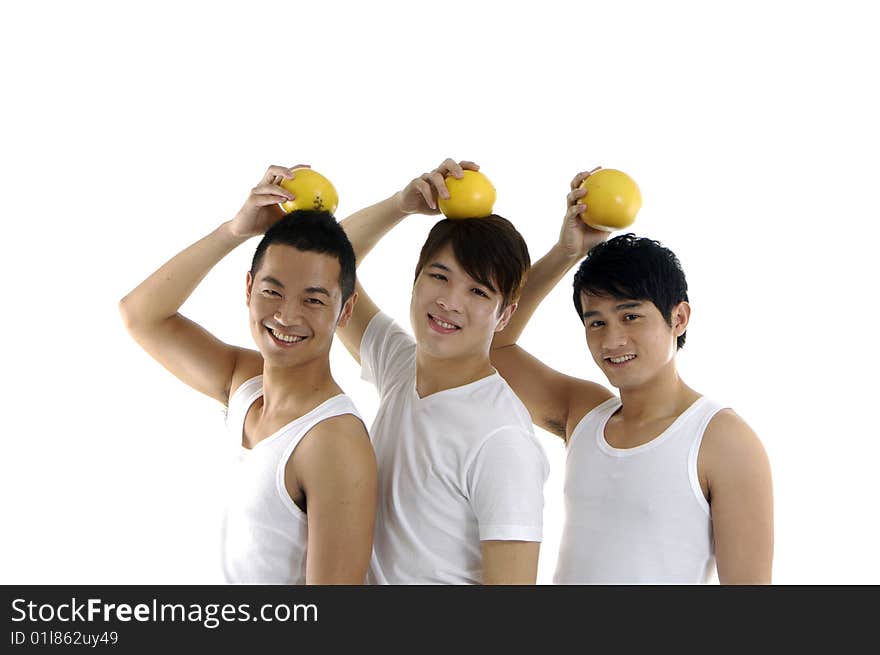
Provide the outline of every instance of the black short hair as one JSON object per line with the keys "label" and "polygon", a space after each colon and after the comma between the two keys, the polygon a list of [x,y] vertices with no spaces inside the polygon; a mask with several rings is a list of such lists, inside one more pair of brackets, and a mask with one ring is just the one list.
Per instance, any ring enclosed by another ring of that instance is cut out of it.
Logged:
{"label": "black short hair", "polygon": [[517,302],[526,279],[531,263],[527,246],[523,238],[510,221],[500,216],[493,214],[483,218],[457,219],[445,219],[437,222],[431,230],[421,250],[415,273],[415,279],[433,256],[447,244],[451,244],[456,259],[468,275],[481,284],[497,289],[502,298],[498,313],[511,304]]}
{"label": "black short hair", "polygon": [[304,252],[313,252],[335,256],[340,264],[339,282],[343,305],[354,292],[356,264],[354,250],[346,234],[331,212],[326,211],[306,210],[296,210],[286,215],[269,228],[258,245],[254,254],[251,267],[251,275],[255,277],[267,249],[274,243],[288,245]]}
{"label": "black short hair", "polygon": [[[580,321],[583,322],[582,293],[638,300],[646,300],[653,303],[670,326],[672,326],[672,309],[681,302],[688,301],[687,284],[684,272],[676,255],[657,241],[627,233],[613,238],[592,248],[574,276],[573,300]],[[677,337],[677,349],[681,349],[685,342],[686,332]]]}

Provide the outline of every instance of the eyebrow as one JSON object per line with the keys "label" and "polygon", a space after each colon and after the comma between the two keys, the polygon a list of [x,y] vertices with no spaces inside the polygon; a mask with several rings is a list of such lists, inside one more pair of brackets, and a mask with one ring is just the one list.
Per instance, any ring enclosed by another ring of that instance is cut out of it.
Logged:
{"label": "eyebrow", "polygon": [[[305,289],[305,293],[316,293],[325,295],[328,297],[332,297],[331,293],[325,288],[317,286],[312,286]],[[269,283],[280,288],[284,289],[284,285],[276,278],[266,275],[260,281]]]}
{"label": "eyebrow", "polygon": [[[636,308],[642,305],[643,303],[639,301],[635,301],[631,302],[627,302],[616,305],[615,311],[620,311],[622,310]],[[600,312],[594,310],[590,310],[583,313],[582,317],[585,319],[590,317],[595,316],[600,314]]]}
{"label": "eyebrow", "polygon": [[[493,293],[497,293],[496,288],[490,283],[481,281],[469,275],[475,282],[481,286],[485,287]],[[449,272],[453,271],[447,266],[438,262],[433,262],[435,263],[430,264],[428,268],[437,268]]]}

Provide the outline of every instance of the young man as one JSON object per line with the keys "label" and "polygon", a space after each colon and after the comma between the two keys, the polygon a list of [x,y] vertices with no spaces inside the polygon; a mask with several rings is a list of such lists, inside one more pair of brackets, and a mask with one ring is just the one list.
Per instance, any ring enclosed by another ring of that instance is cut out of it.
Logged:
{"label": "young man", "polygon": [[[359,301],[348,324],[337,333],[353,356],[362,364],[363,378],[376,384],[381,402],[371,433],[379,470],[379,498],[373,556],[368,580],[380,584],[535,584],[542,528],[543,488],[550,467],[535,437],[527,411],[488,360],[491,337],[509,322],[530,262],[524,239],[507,220],[493,215],[487,218],[437,222],[420,252],[409,311],[415,339],[380,311],[358,285]],[[341,223],[351,239],[359,263],[388,230],[410,213],[436,214],[438,195],[448,197],[444,176],[462,177],[464,168],[477,169],[476,164],[446,160],[439,168],[416,179],[392,197],[352,215]]]}
{"label": "young man", "polygon": [[[374,456],[366,430],[353,404],[331,377],[329,352],[335,330],[349,321],[356,302],[354,253],[345,234],[331,214],[324,212],[295,212],[283,218],[279,204],[294,197],[278,182],[295,177],[295,169],[271,166],[236,216],[164,264],[119,303],[127,330],[146,351],[180,380],[228,406],[227,423],[231,438],[241,445],[239,465],[230,489],[222,542],[224,575],[229,582],[276,584],[363,584],[370,556],[374,523],[376,474]],[[264,233],[246,277],[246,295],[251,332],[258,351],[226,345],[177,311],[216,263],[244,241]]]}
{"label": "young man", "polygon": [[[675,354],[684,343],[690,313],[685,276],[675,255],[655,241],[623,235],[601,244],[608,235],[586,227],[579,216],[590,200],[578,186],[590,173],[581,173],[572,180],[566,216],[558,243],[533,267],[514,319],[494,340],[491,360],[527,406],[534,423],[565,439],[567,449],[565,492],[566,514],[555,579],[556,583],[707,583],[715,566],[721,584],[770,584],[773,546],[772,488],[769,463],[758,437],[738,415],[687,386],[677,372]],[[528,320],[548,291],[589,251],[574,279],[574,303],[593,359],[620,394],[619,399],[598,384],[566,376],[544,365],[515,344]]]}

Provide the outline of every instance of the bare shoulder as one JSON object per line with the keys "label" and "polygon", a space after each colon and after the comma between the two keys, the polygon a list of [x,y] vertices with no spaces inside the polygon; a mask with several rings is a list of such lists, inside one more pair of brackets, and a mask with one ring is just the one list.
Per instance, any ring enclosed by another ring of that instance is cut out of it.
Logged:
{"label": "bare shoulder", "polygon": [[296,451],[300,463],[339,470],[366,465],[375,465],[375,459],[367,430],[362,421],[352,414],[343,414],[326,419],[315,425],[303,438]]}
{"label": "bare shoulder", "polygon": [[704,443],[714,448],[725,449],[733,449],[757,445],[761,445],[757,435],[744,419],[731,409],[722,409],[715,414],[707,426],[703,439]]}
{"label": "bare shoulder", "polygon": [[759,437],[746,421],[729,408],[718,412],[710,421],[704,434],[699,456],[703,468],[710,476],[725,472],[768,466],[767,455]]}

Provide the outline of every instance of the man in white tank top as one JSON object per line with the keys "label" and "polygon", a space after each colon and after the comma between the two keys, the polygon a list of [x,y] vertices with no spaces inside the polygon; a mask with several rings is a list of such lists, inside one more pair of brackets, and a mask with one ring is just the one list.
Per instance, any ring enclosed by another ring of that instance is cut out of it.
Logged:
{"label": "man in white tank top", "polygon": [[[380,584],[535,584],[542,529],[543,486],[550,469],[524,406],[490,363],[489,349],[493,335],[507,324],[516,307],[516,301],[529,264],[528,250],[521,236],[507,219],[493,216],[435,223],[420,253],[411,295],[410,316],[414,337],[381,312],[358,285],[359,302],[348,325],[338,331],[341,340],[362,366],[363,377],[377,386],[381,403],[370,433],[378,460],[379,491],[374,549],[368,580]],[[410,213],[437,214],[438,195],[448,196],[445,176],[463,177],[463,168],[477,169],[476,164],[446,160],[440,167],[410,182],[402,191],[342,221],[360,262],[385,233]]]}
{"label": "man in white tank top", "polygon": [[[295,584],[363,584],[371,553],[376,493],[375,459],[366,430],[353,404],[333,380],[328,355],[336,328],[347,324],[356,303],[354,251],[340,226],[329,212],[297,211],[284,216],[279,204],[295,198],[280,182],[295,177],[297,168],[271,166],[235,216],[167,262],[120,301],[120,310],[129,333],[151,356],[182,381],[227,406],[227,427],[240,458],[229,491],[222,541],[222,564],[227,581],[234,583]],[[177,312],[204,277],[226,255],[253,236],[263,235],[246,278],[246,295],[251,331],[257,351],[226,344]]]}
{"label": "man in white tank top", "polygon": [[[687,387],[676,370],[676,351],[683,346],[690,313],[685,276],[675,255],[656,242],[624,234],[603,244],[608,234],[585,226],[580,216],[590,200],[578,186],[593,171],[580,173],[572,180],[567,212],[558,242],[533,266],[514,318],[493,340],[492,361],[526,405],[534,423],[566,440],[565,522],[554,582],[562,584],[696,584],[710,581],[715,571],[721,584],[770,584],[773,546],[772,484],[768,460],[758,437],[738,415]],[[557,282],[589,252],[575,277],[573,300],[593,359],[620,395],[619,399],[599,384],[563,375],[545,365],[515,344],[534,311]]]}

